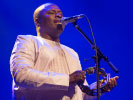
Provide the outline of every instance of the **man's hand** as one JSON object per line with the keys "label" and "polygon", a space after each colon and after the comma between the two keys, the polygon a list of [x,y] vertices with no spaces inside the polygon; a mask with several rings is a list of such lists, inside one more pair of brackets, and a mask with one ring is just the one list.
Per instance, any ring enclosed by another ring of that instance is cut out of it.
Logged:
{"label": "man's hand", "polygon": [[117,81],[116,81],[119,77],[117,75],[116,77],[110,78],[110,79],[106,86],[103,87],[102,90],[103,93],[111,91],[117,84]]}
{"label": "man's hand", "polygon": [[69,75],[70,77],[69,82],[70,84],[80,82],[80,81],[84,82],[85,78],[86,78],[85,73],[84,71],[76,71]]}

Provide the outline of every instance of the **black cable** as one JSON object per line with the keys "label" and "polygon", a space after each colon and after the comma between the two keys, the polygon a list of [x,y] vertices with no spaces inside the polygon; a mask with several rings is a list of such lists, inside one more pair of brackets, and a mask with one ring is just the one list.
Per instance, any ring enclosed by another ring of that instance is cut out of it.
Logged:
{"label": "black cable", "polygon": [[100,100],[100,91],[99,87],[100,89],[99,82],[99,63],[98,52],[95,39],[94,36],[92,29],[91,24],[88,17],[85,15],[86,18],[88,22],[91,32],[92,38],[93,36],[94,45],[94,49],[96,52],[95,60],[96,62],[96,70],[97,84],[97,100]]}

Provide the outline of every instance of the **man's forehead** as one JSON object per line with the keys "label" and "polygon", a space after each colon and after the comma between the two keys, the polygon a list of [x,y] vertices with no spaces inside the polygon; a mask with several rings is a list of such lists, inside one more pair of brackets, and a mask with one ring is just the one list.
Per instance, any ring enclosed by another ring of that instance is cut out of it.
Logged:
{"label": "man's forehead", "polygon": [[57,5],[53,4],[49,4],[51,5],[44,5],[42,9],[43,10],[45,11],[54,10],[52,9],[56,10],[60,10],[60,9]]}

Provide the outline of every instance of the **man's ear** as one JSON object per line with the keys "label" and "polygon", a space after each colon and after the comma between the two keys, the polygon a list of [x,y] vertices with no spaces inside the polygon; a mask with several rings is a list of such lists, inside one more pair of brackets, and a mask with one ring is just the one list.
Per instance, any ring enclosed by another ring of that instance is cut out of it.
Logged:
{"label": "man's ear", "polygon": [[38,28],[40,25],[40,20],[37,18],[35,18],[35,24]]}

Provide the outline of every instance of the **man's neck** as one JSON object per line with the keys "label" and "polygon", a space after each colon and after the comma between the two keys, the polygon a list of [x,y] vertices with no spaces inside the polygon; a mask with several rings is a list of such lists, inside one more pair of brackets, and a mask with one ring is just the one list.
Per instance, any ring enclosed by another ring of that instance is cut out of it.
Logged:
{"label": "man's neck", "polygon": [[53,37],[47,34],[41,34],[40,32],[39,36],[41,36],[41,37],[52,41],[59,42],[60,41],[58,36],[57,38],[55,37]]}

